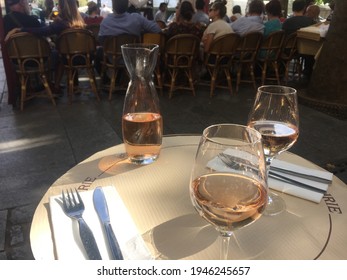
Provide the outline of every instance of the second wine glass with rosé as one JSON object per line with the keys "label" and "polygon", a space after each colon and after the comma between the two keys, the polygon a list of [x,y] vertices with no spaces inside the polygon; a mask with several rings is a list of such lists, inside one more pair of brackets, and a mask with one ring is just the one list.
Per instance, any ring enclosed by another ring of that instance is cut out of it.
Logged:
{"label": "second wine glass with ros\u00e9", "polygon": [[[258,87],[257,93],[253,107],[250,112],[248,120],[248,126],[257,130],[262,136],[263,146],[265,158],[266,158],[267,170],[269,172],[272,160],[278,155],[292,147],[297,140],[299,135],[299,117],[297,97],[297,91],[293,88],[284,86],[270,85]],[[271,215],[275,215],[281,212],[285,209],[285,202],[278,196],[271,192],[269,195],[268,206],[267,204],[266,214]]]}

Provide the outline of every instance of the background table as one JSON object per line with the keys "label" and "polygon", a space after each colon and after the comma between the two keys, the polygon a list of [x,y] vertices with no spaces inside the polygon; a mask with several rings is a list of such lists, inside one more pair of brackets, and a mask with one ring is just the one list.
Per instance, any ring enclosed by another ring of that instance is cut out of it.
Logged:
{"label": "background table", "polygon": [[[128,209],[136,225],[156,259],[218,259],[220,244],[216,230],[197,215],[191,203],[189,195],[189,185],[190,173],[200,136],[175,136],[164,137],[162,150],[159,158],[155,163],[145,166],[133,165],[124,160],[124,145],[119,145],[97,153],[71,169],[54,183],[44,195],[34,214],[30,235],[31,246],[35,258],[40,260],[55,259],[54,237],[51,229],[48,203],[50,195],[60,195],[62,188],[77,187],[81,190],[91,190],[98,186],[114,185]],[[343,182],[334,176],[333,182],[323,200],[318,204],[285,194],[280,194],[286,202],[286,211],[276,216],[263,216],[253,224],[237,231],[231,240],[229,258],[236,259],[347,259],[347,219],[345,213],[347,206],[347,188]],[[282,153],[281,158],[304,166],[320,168],[304,159],[291,153]]]}

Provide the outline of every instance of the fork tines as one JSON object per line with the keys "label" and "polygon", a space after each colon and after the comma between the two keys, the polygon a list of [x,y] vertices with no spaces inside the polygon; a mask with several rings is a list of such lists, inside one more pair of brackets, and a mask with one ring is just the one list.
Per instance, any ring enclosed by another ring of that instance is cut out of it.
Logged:
{"label": "fork tines", "polygon": [[[84,207],[84,204],[77,189],[75,189],[75,192],[77,196],[78,200],[79,201],[77,201],[73,191],[74,190],[70,189],[70,193],[67,189],[66,194],[65,193],[63,189],[62,191],[62,195],[63,203],[64,207],[72,207],[77,205],[78,204],[79,204]],[[67,204],[67,199],[69,204],[68,206]]]}

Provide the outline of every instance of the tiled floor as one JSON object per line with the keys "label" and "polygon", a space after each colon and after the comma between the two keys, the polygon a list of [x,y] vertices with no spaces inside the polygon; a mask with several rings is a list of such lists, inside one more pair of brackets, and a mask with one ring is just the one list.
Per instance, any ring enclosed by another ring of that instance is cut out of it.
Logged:
{"label": "tiled floor", "polygon": [[[66,98],[61,98],[55,108],[48,100],[33,100],[26,103],[24,111],[13,110],[12,106],[7,105],[7,97],[4,72],[0,67],[0,94],[4,94],[0,107],[0,259],[32,259],[29,236],[31,220],[36,207],[42,196],[53,182],[77,163],[96,152],[122,142],[121,129],[121,116],[124,93],[115,94],[111,103],[107,99],[107,94],[103,93],[101,102],[97,102],[92,94],[86,91],[74,98],[73,104],[69,105]],[[200,133],[208,125],[222,122],[245,124],[254,96],[254,90],[247,85],[240,88],[238,95],[231,96],[225,91],[217,89],[215,98],[209,98],[209,88],[199,86],[195,98],[188,93],[178,92],[171,100],[166,93],[159,98],[163,117],[165,134]],[[300,138],[291,151],[323,167],[340,172],[335,174],[347,183],[346,163],[347,159],[347,123],[301,105],[300,110]],[[292,86],[299,87],[298,83]]]}

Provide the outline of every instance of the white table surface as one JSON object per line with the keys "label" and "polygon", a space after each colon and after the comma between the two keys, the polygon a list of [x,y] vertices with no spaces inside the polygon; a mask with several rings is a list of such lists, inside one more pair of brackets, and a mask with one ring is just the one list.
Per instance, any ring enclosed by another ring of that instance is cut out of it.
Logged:
{"label": "white table surface", "polygon": [[[155,163],[145,166],[132,165],[124,161],[124,145],[118,145],[97,153],[77,165],[62,176],[49,188],[38,205],[33,218],[30,235],[31,247],[36,260],[52,260],[57,258],[53,232],[50,222],[49,197],[60,194],[62,189],[77,187],[81,190],[91,190],[98,186],[106,186],[113,185],[117,190],[133,219],[137,228],[156,259],[219,259],[219,242],[218,233],[195,212],[189,197],[189,177],[200,136],[176,136],[164,136],[160,157]],[[347,209],[347,186],[340,180],[335,175],[326,195],[319,204],[285,194],[279,194],[286,202],[286,211],[276,216],[263,216],[257,221],[249,226],[236,231],[230,242],[229,259],[347,259],[347,218],[345,213]],[[320,169],[312,163],[296,155],[286,152],[279,158],[305,166]]]}

